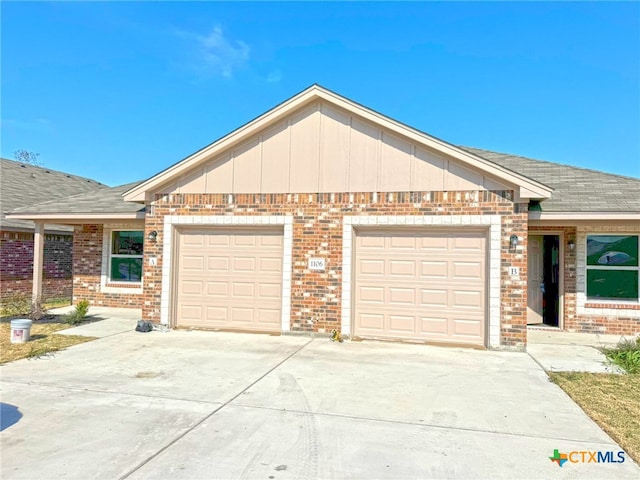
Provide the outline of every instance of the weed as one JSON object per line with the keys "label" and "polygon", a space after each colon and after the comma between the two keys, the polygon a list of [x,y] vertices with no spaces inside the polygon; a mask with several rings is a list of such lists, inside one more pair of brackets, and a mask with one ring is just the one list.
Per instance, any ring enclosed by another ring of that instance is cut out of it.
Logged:
{"label": "weed", "polygon": [[330,340],[336,342],[343,342],[343,337],[341,333],[336,329],[334,329],[333,331],[332,329]]}
{"label": "weed", "polygon": [[31,343],[29,352],[26,355],[27,358],[39,358],[43,356],[48,355],[52,352],[51,348],[45,344]]}
{"label": "weed", "polygon": [[90,303],[86,300],[82,300],[76,305],[74,310],[63,317],[64,321],[67,323],[74,325],[83,321],[87,314],[89,309]]}
{"label": "weed", "polygon": [[624,339],[620,341],[616,347],[603,349],[603,352],[610,362],[620,367],[630,374],[640,374],[640,337],[633,339]]}

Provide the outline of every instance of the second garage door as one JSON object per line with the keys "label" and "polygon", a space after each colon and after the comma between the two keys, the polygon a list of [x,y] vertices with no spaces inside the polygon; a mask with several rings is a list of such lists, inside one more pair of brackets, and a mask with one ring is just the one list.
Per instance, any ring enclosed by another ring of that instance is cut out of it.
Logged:
{"label": "second garage door", "polygon": [[198,230],[184,229],[178,233],[178,249],[176,314],[178,326],[265,331],[281,331],[281,325],[283,238],[283,230],[245,229],[212,229]]}
{"label": "second garage door", "polygon": [[448,231],[361,231],[356,233],[354,316],[354,335],[366,337],[416,340],[480,345],[484,345],[486,264],[485,257],[486,232],[455,229]]}

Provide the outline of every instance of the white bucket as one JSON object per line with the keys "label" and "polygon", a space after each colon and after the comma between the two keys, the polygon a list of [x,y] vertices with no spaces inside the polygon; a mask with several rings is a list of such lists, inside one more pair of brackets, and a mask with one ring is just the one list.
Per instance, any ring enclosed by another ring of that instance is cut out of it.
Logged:
{"label": "white bucket", "polygon": [[32,324],[32,321],[28,319],[17,319],[11,321],[11,343],[24,343],[30,341],[30,332]]}

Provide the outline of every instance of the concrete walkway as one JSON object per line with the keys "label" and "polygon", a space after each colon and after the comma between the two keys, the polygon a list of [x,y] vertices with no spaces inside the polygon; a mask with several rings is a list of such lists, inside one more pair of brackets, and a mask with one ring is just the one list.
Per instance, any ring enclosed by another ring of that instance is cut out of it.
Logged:
{"label": "concrete walkway", "polygon": [[547,371],[553,372],[560,371],[579,371],[597,373],[624,373],[616,366],[611,364],[602,352],[601,348],[616,346],[624,336],[614,335],[592,334],[564,332],[550,329],[529,329],[527,335],[528,339],[527,352]]}
{"label": "concrete walkway", "polygon": [[[141,319],[141,309],[136,309],[97,307],[91,306],[87,316],[89,322],[78,326],[60,331],[55,333],[66,335],[76,335],[96,337],[101,338],[133,330],[136,328],[137,321]],[[71,306],[68,306],[50,310],[49,313],[60,315],[73,311],[75,307]]]}
{"label": "concrete walkway", "polygon": [[562,453],[586,451],[619,452],[619,448],[544,372],[529,354],[376,342],[331,343],[328,339],[198,331],[134,332],[135,322],[122,321],[123,333],[106,333],[107,318],[102,338],[38,359],[23,360],[0,366],[3,411],[12,412],[13,420],[0,434],[2,456],[0,475],[3,479],[79,479],[234,478],[263,479],[478,478],[639,479],[640,469],[628,456],[623,463],[567,463],[561,468],[549,459],[557,449]]}

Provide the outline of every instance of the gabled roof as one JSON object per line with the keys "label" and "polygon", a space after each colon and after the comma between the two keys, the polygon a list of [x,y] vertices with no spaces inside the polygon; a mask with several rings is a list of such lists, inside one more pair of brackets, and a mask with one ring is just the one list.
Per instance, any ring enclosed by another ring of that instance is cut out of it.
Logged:
{"label": "gabled roof", "polygon": [[518,194],[523,198],[536,198],[541,199],[550,197],[551,189],[543,184],[439,139],[401,123],[352,101],[318,85],[313,85],[305,90],[227,135],[170,167],[125,193],[125,200],[130,201],[145,202],[153,192],[192,169],[212,159],[223,151],[233,148],[257,133],[310,104],[317,101],[323,101],[349,112],[426,147],[458,160],[461,164],[478,169],[519,188]]}
{"label": "gabled roof", "polygon": [[607,173],[599,171],[507,154],[468,147],[461,147],[468,151],[552,187],[553,191],[551,198],[541,201],[536,207],[537,214],[530,212],[530,217],[551,218],[555,215],[584,213],[592,215],[600,213],[607,214],[610,219],[612,213],[631,214],[640,215],[640,179]]}
{"label": "gabled roof", "polygon": [[115,187],[109,187],[96,191],[79,194],[64,199],[54,200],[31,206],[16,209],[9,214],[13,218],[27,218],[52,222],[77,223],[74,221],[99,220],[121,220],[144,219],[145,207],[137,203],[125,202],[122,194],[137,185],[141,182],[133,182]]}
{"label": "gabled roof", "polygon": [[108,187],[94,180],[84,177],[69,174],[43,167],[36,166],[2,158],[0,162],[0,229],[7,230],[34,230],[33,222],[26,220],[6,218],[6,213],[21,207],[29,207],[45,200],[56,201],[76,194],[99,191]]}

